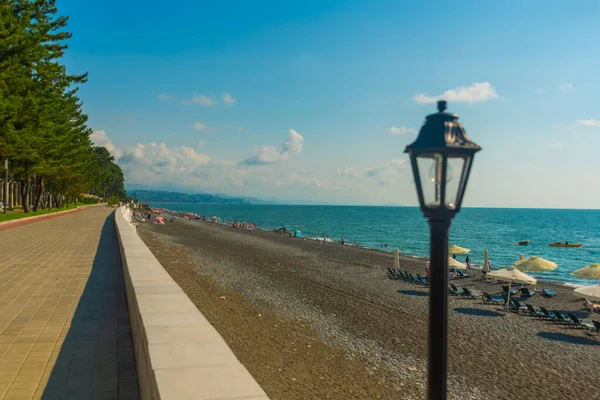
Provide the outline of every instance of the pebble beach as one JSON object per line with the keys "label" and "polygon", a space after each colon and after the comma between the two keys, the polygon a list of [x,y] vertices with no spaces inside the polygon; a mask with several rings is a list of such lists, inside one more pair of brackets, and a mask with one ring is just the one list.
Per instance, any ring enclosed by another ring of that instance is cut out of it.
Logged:
{"label": "pebble beach", "polygon": [[[393,255],[381,251],[281,236],[266,231],[238,229],[206,221],[180,219],[163,225],[138,224],[140,235],[163,265],[219,332],[272,399],[371,399],[425,399],[428,307],[427,288],[399,280],[388,279],[386,272],[393,264]],[[600,399],[600,382],[594,377],[600,356],[600,338],[584,331],[519,313],[506,312],[501,306],[485,304],[481,301],[451,297],[449,307],[449,398],[458,399]],[[572,288],[540,281],[537,288],[551,288],[558,294],[553,299],[536,295],[523,302],[599,321],[600,316],[585,309],[583,300],[572,295]],[[475,271],[474,277],[452,280],[457,285],[497,294],[503,290],[500,283],[485,283]],[[402,256],[400,270],[423,274],[426,259]]]}

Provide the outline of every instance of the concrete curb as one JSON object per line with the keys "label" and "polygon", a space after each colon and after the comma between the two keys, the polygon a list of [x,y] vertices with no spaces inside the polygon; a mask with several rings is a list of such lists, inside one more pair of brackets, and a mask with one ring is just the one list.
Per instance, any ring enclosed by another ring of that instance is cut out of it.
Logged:
{"label": "concrete curb", "polygon": [[131,210],[125,206],[115,210],[116,229],[119,240],[136,361],[141,398],[155,400],[181,400],[185,399],[204,400],[234,399],[259,400],[268,400],[267,395],[237,358],[218,333],[166,271],[137,234],[136,229],[131,223]]}

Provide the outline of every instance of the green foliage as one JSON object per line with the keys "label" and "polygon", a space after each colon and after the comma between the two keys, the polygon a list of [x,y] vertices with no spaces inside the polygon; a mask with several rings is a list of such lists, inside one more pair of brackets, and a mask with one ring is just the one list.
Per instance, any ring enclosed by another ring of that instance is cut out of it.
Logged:
{"label": "green foliage", "polygon": [[81,204],[87,205],[94,204],[98,204],[98,199],[94,197],[88,197],[80,196],[78,200]]}
{"label": "green foliage", "polygon": [[60,208],[42,209],[35,212],[28,213],[20,212],[16,212],[5,214],[0,214],[0,222],[12,220],[41,215],[49,214],[62,211],[73,209],[81,205],[81,203],[73,203],[65,207]]}
{"label": "green foliage", "polygon": [[109,206],[110,205],[114,205],[120,202],[121,201],[119,197],[117,196],[111,196],[108,201]]}
{"label": "green foliage", "polygon": [[0,0],[0,157],[9,157],[11,178],[29,184],[34,173],[46,185],[46,189],[54,194],[76,199],[79,193],[91,191],[105,197],[113,195],[125,197],[123,173],[105,148],[94,147],[90,139],[91,129],[86,125],[88,117],[83,112],[82,102],[77,95],[78,85],[87,81],[87,74],[71,75],[60,62],[67,47],[66,41],[72,36],[66,30],[68,17],[57,16],[56,0]]}

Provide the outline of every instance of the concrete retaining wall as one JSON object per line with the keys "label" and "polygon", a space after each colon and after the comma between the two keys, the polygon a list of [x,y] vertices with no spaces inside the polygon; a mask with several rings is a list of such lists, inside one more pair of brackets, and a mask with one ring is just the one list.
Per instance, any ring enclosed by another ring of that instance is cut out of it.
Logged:
{"label": "concrete retaining wall", "polygon": [[115,211],[116,228],[119,239],[139,382],[142,399],[180,400],[189,399],[199,400],[226,399],[267,400],[266,394],[246,369],[237,359],[223,339],[170,276],[139,237],[134,226],[130,223],[131,211],[126,207],[121,207]]}

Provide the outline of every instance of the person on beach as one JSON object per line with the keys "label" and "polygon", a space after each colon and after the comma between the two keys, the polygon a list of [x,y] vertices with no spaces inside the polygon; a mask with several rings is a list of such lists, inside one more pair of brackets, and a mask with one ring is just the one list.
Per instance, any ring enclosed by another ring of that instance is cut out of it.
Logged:
{"label": "person on beach", "polygon": [[456,254],[453,254],[452,257],[454,259],[456,259]]}
{"label": "person on beach", "polygon": [[425,267],[425,277],[429,278],[430,267],[430,263],[431,262],[427,261]]}
{"label": "person on beach", "polygon": [[345,244],[344,237],[341,237],[341,245],[344,245]]}
{"label": "person on beach", "polygon": [[466,258],[466,262],[467,268],[470,268],[470,259],[468,255]]}
{"label": "person on beach", "polygon": [[492,264],[491,259],[488,259],[488,270],[491,271],[492,269]]}

